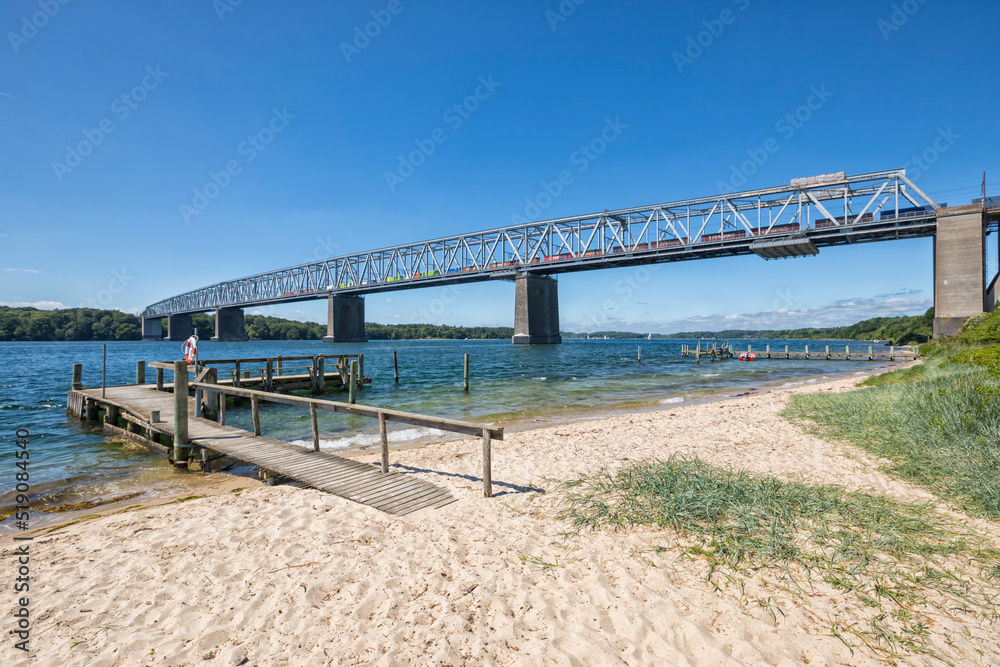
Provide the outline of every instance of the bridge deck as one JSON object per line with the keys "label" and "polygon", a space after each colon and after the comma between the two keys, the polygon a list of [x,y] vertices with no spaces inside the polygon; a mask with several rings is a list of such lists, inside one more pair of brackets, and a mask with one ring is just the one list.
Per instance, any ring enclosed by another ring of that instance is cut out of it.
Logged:
{"label": "bridge deck", "polygon": [[[245,431],[204,419],[191,417],[189,421],[190,444],[225,454],[330,493],[390,513],[402,515],[424,508],[439,508],[456,500],[448,491],[414,476],[393,472],[383,473],[376,467],[325,452],[316,452],[282,441],[262,436],[255,436]],[[107,387],[105,397],[101,398],[101,389],[70,390],[70,406],[83,397],[101,404],[114,405],[142,423],[144,427],[173,436],[173,393],[158,392],[153,385]],[[154,425],[150,423],[150,413],[159,409],[160,421]],[[189,397],[189,414],[194,414],[194,401]]]}

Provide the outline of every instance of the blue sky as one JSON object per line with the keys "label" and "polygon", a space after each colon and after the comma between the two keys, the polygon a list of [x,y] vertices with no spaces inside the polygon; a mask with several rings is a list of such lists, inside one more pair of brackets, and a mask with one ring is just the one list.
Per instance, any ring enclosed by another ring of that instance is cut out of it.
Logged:
{"label": "blue sky", "polygon": [[[774,137],[781,147],[746,181],[745,189],[782,184],[796,177],[843,170],[854,174],[909,165],[911,177],[937,200],[960,205],[978,195],[983,171],[1000,180],[997,122],[1000,5],[986,0],[816,3],[725,0],[697,3],[581,0],[487,3],[404,0],[344,3],[213,0],[152,1],[6,0],[0,10],[0,112],[4,117],[0,186],[0,302],[44,307],[94,305],[136,312],[161,298],[223,280],[321,257],[506,225],[610,120],[626,127],[538,218],[557,217],[713,194],[752,150]],[[562,329],[627,328],[640,331],[843,324],[870,316],[921,313],[932,303],[932,241],[926,239],[826,249],[816,258],[771,262],[749,257],[660,265],[625,298],[615,286],[636,277],[635,268],[572,274],[559,279]],[[514,284],[499,282],[371,295],[366,299],[368,321],[511,325]],[[400,158],[439,129],[446,138],[410,176],[387,183]],[[778,124],[819,89],[826,99],[790,137]],[[264,309],[267,314],[320,321],[326,316],[323,301]],[[953,138],[931,163],[917,168],[910,160],[933,146],[941,131]],[[449,110],[479,88],[480,108],[461,117]]]}

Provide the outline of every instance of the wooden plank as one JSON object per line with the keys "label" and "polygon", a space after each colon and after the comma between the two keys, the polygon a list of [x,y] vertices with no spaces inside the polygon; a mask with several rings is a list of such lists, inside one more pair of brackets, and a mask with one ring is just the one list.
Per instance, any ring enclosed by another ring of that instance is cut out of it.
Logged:
{"label": "wooden plank", "polygon": [[387,496],[383,497],[368,495],[361,496],[363,502],[371,504],[378,503],[386,507],[390,506],[397,509],[407,507],[418,504],[424,504],[429,502],[433,499],[438,499],[442,494],[442,490],[435,487],[427,487],[421,486],[404,490],[400,490]]}

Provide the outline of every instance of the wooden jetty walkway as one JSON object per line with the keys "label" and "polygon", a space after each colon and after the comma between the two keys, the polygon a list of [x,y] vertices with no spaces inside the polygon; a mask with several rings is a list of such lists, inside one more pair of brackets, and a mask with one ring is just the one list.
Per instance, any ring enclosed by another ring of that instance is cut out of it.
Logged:
{"label": "wooden jetty walkway", "polygon": [[[421,509],[441,507],[455,501],[450,492],[416,476],[390,471],[386,422],[394,421],[483,437],[484,496],[492,497],[491,441],[503,439],[503,429],[467,422],[421,415],[380,408],[287,395],[201,381],[212,374],[211,369],[201,369],[194,382],[188,382],[188,366],[183,362],[173,362],[174,376],[170,389],[177,385],[178,392],[168,391],[165,382],[98,388],[81,387],[82,366],[74,366],[74,386],[68,394],[68,412],[73,418],[102,422],[105,430],[152,450],[166,454],[174,465],[186,466],[195,461],[207,472],[211,472],[212,462],[226,456],[259,466],[269,484],[275,483],[280,475],[313,487],[394,514],[407,514]],[[318,409],[378,418],[381,444],[381,467],[376,467],[319,450]],[[313,431],[312,450],[260,435],[259,404],[266,401],[308,407]],[[225,395],[250,399],[254,433],[225,425]],[[214,401],[216,419],[203,417]],[[154,368],[167,365],[153,362]],[[136,374],[145,374],[141,365]]]}
{"label": "wooden jetty walkway", "polygon": [[890,345],[888,351],[874,352],[874,346],[856,346],[853,353],[850,345],[845,345],[843,350],[831,350],[831,345],[825,345],[823,349],[810,351],[810,345],[805,345],[803,351],[791,351],[789,345],[785,345],[783,350],[772,350],[770,345],[765,345],[765,349],[754,351],[748,343],[746,352],[736,350],[728,341],[718,344],[706,345],[703,350],[700,342],[695,348],[686,344],[681,346],[681,357],[694,357],[697,364],[703,357],[715,361],[737,357],[741,359],[752,356],[750,360],[783,359],[865,361],[887,360],[892,361],[908,361],[920,357],[917,352],[907,347],[899,349]]}

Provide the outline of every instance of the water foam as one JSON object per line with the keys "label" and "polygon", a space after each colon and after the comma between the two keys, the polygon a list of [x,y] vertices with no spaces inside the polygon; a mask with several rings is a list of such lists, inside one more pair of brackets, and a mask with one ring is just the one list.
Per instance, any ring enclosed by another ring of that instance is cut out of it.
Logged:
{"label": "water foam", "polygon": [[[331,439],[320,439],[320,450],[341,450],[353,447],[368,447],[376,445],[380,442],[379,434],[357,433],[347,437]],[[416,427],[390,431],[386,434],[390,443],[411,441],[423,438],[443,435],[444,431],[436,429]],[[304,447],[311,447],[313,442],[304,440],[293,440],[291,444]]]}
{"label": "water foam", "polygon": [[664,399],[658,401],[662,404],[674,404],[682,402],[685,400],[683,396],[675,397]]}

